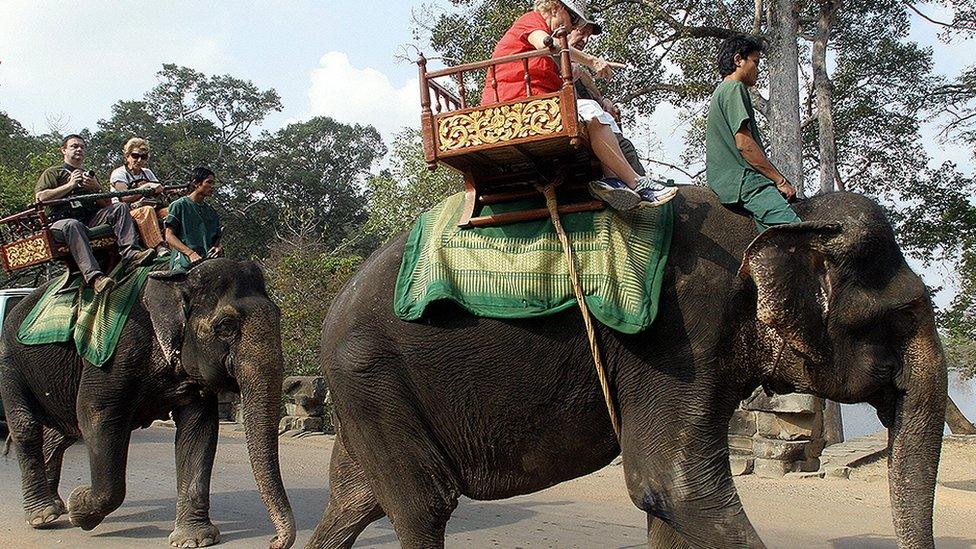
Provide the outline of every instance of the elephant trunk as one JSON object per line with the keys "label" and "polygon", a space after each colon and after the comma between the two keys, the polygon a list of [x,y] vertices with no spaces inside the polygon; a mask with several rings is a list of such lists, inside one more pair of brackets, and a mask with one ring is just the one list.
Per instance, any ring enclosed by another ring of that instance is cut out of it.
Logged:
{"label": "elephant trunk", "polygon": [[894,522],[899,548],[934,548],[933,527],[933,509],[938,468],[940,458],[947,397],[947,374],[945,360],[929,309],[917,331],[907,342],[901,354],[902,370],[896,380],[897,395],[889,428],[889,489]]}
{"label": "elephant trunk", "polygon": [[[267,326],[249,326],[247,321],[242,328],[241,347],[235,366],[240,390],[247,449],[257,487],[277,532],[270,545],[274,549],[287,548],[293,545],[296,535],[296,525],[280,474],[278,450],[278,434],[283,376],[283,362],[280,339],[267,337]],[[272,315],[262,316],[273,319],[276,324],[278,316],[276,310]],[[270,332],[277,335],[281,332],[275,327]]]}

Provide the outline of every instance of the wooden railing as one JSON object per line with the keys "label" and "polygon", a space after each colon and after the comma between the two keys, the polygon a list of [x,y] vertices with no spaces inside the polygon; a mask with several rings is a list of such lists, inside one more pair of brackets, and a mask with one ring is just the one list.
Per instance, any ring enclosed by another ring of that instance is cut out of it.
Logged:
{"label": "wooden railing", "polygon": [[[533,84],[529,69],[529,63],[531,59],[554,55],[553,45],[557,43],[560,57],[560,75],[563,81],[563,88],[572,88],[572,68],[568,42],[568,33],[563,29],[559,29],[551,36],[547,37],[546,44],[549,49],[532,51],[470,63],[428,72],[426,57],[421,53],[418,60],[422,112],[421,117],[425,154],[430,169],[436,169],[437,161],[435,140],[436,130],[434,117],[454,111],[466,109],[472,106],[468,104],[465,82],[465,75],[473,71],[487,70],[486,80],[494,94],[495,103],[499,102],[498,83],[495,77],[497,65],[509,63],[521,62],[526,96],[539,95],[533,92]],[[442,78],[451,78],[458,85],[456,93],[436,80]]]}

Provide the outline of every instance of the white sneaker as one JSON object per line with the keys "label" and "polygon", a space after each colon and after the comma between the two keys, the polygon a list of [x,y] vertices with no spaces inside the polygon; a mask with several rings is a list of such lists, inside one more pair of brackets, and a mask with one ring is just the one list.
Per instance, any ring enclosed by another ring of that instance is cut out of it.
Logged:
{"label": "white sneaker", "polygon": [[676,196],[678,190],[677,187],[667,187],[645,177],[639,177],[637,180],[637,193],[641,199],[639,206],[643,208],[650,207],[658,207],[668,202]]}
{"label": "white sneaker", "polygon": [[641,198],[634,190],[629,188],[624,182],[618,179],[609,177],[599,180],[593,181],[588,184],[589,192],[596,198],[605,202],[611,207],[617,210],[626,211],[633,209],[640,204]]}

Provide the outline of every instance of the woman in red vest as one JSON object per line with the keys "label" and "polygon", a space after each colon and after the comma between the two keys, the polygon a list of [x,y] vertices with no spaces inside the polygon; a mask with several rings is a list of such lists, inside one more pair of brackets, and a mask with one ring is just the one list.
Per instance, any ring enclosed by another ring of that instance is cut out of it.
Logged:
{"label": "woman in red vest", "polygon": [[[638,206],[659,206],[672,199],[678,190],[674,187],[665,187],[636,173],[626,159],[614,134],[614,125],[606,122],[612,120],[596,102],[589,101],[595,105],[580,105],[581,120],[586,123],[591,147],[604,169],[605,178],[590,183],[590,192],[616,209],[628,210]],[[599,34],[600,26],[591,20],[581,0],[534,0],[534,9],[516,20],[495,47],[492,57],[497,58],[537,50],[547,50],[546,39],[556,29],[562,27],[568,30],[580,25],[594,25],[594,34]],[[487,75],[482,97],[482,104],[513,101],[527,96],[522,63],[505,63],[496,66],[493,82],[491,70]],[[551,56],[540,56],[528,60],[532,96],[558,92],[563,84],[557,65]],[[610,78],[614,68],[624,68],[622,64],[611,62],[570,47],[572,62],[590,67],[600,78]]]}

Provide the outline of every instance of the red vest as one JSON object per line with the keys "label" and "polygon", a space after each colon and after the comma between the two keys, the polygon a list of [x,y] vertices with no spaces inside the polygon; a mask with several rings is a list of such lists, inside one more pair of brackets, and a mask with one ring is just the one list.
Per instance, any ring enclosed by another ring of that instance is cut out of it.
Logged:
{"label": "red vest", "polygon": [[[488,68],[481,104],[511,101],[526,97],[523,62],[519,61],[495,66],[495,80],[497,84],[497,99],[492,82],[492,70]],[[548,34],[552,32],[544,18],[538,12],[532,11],[525,14],[515,21],[495,47],[491,58],[497,58],[536,50],[528,40],[528,36],[534,31],[541,30]],[[531,80],[531,95],[539,95],[557,92],[561,89],[563,83],[557,66],[550,55],[528,59],[528,67]]]}

